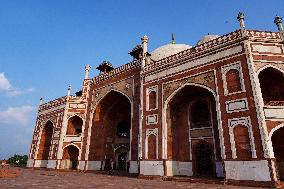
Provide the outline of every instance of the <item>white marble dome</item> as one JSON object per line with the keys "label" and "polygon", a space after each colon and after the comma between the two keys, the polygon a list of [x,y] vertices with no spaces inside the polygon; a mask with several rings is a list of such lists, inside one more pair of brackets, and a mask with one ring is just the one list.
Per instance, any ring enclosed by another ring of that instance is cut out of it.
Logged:
{"label": "white marble dome", "polygon": [[201,44],[209,41],[215,39],[219,37],[219,35],[205,35],[204,37],[200,39],[197,43],[197,45],[200,45]]}
{"label": "white marble dome", "polygon": [[155,61],[157,61],[170,56],[178,53],[187,49],[191,48],[191,46],[184,44],[167,44],[158,48],[151,52],[151,59]]}

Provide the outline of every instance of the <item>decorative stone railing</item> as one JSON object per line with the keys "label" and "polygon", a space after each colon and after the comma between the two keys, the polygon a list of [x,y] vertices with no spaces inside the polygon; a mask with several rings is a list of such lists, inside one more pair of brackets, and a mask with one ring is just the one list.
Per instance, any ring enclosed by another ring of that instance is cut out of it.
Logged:
{"label": "decorative stone railing", "polygon": [[173,66],[176,64],[183,62],[184,60],[188,60],[196,58],[205,54],[211,51],[214,51],[223,47],[229,45],[247,38],[262,38],[279,40],[280,36],[278,32],[257,31],[255,30],[245,30],[245,34],[244,32],[243,34],[241,30],[237,30],[235,31],[230,33],[219,37],[196,46],[178,53],[162,59],[158,61],[153,61],[145,67],[145,72],[150,72],[161,69],[166,67]]}
{"label": "decorative stone railing", "polygon": [[56,107],[66,104],[67,96],[63,96],[65,97],[58,98],[48,102],[44,103],[39,106],[39,112],[40,112]]}
{"label": "decorative stone railing", "polygon": [[246,30],[247,36],[250,37],[260,38],[273,39],[280,39],[280,37],[279,32],[262,31],[252,30]]}
{"label": "decorative stone railing", "polygon": [[100,82],[110,78],[127,71],[137,68],[141,66],[141,64],[138,60],[134,60],[129,63],[123,65],[117,68],[113,69],[113,70],[99,75],[93,78],[93,83],[96,84]]}

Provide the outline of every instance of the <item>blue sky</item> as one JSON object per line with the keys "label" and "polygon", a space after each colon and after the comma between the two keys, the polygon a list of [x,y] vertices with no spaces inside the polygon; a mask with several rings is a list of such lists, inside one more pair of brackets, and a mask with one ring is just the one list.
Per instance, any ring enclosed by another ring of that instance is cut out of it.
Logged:
{"label": "blue sky", "polygon": [[80,90],[84,73],[84,65],[89,64],[93,67],[90,73],[92,77],[99,73],[94,68],[105,59],[110,61],[116,67],[130,61],[131,57],[127,53],[136,45],[140,43],[140,37],[146,33],[150,38],[149,49],[150,51],[171,41],[171,32],[175,33],[176,43],[185,43],[193,46],[200,38],[208,33],[221,35],[238,29],[238,23],[235,17],[240,10],[246,14],[246,28],[251,29],[277,31],[273,21],[276,14],[284,17],[284,0],[266,0],[202,0],[198,1],[188,0],[154,0],[150,1],[114,0],[103,1],[87,0],[80,1],[76,0],[0,0],[0,115],[0,158],[6,158],[16,153],[27,154],[29,149],[34,127],[36,113],[40,97],[47,101],[66,95],[68,84],[72,84],[73,92]]}

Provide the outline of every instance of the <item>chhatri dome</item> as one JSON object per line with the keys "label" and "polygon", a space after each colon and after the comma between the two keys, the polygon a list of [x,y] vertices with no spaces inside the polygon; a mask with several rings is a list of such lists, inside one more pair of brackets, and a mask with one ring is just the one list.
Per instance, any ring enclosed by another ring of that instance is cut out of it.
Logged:
{"label": "chhatri dome", "polygon": [[178,53],[187,49],[191,48],[192,46],[185,44],[175,44],[174,37],[173,33],[172,35],[172,42],[171,44],[167,44],[160,47],[151,52],[151,59],[155,61],[157,61],[170,56]]}
{"label": "chhatri dome", "polygon": [[[151,59],[155,61],[157,61],[170,56],[178,53],[187,49],[192,48],[192,46],[185,44],[176,44],[174,40],[174,36],[172,33],[172,42],[171,44],[167,44],[160,47],[151,52]],[[220,36],[218,35],[213,35],[210,34],[203,36],[197,43],[196,45],[200,45],[207,42],[217,38]]]}
{"label": "chhatri dome", "polygon": [[206,42],[210,41],[219,37],[219,35],[213,35],[209,34],[207,35],[206,35],[200,39],[197,43],[197,45],[200,45]]}

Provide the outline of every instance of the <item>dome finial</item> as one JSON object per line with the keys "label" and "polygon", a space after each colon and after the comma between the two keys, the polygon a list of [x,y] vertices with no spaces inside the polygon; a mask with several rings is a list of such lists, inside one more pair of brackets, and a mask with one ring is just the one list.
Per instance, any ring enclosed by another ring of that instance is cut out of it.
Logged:
{"label": "dome finial", "polygon": [[172,33],[172,44],[175,44],[174,33]]}
{"label": "dome finial", "polygon": [[245,16],[243,12],[239,12],[237,18],[240,23],[240,27],[242,31],[243,30],[245,29],[245,23],[244,22]]}

